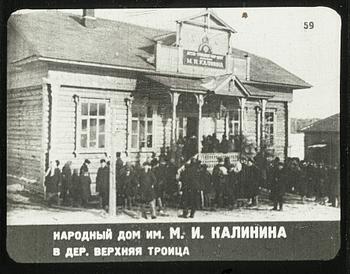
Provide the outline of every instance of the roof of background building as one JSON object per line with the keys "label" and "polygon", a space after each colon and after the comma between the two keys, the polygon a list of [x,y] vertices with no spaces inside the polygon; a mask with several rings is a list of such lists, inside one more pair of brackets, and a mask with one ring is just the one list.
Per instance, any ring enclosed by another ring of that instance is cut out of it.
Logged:
{"label": "roof of background building", "polygon": [[[155,70],[154,64],[146,59],[153,56],[155,43],[154,38],[163,35],[169,34],[166,39],[173,42],[173,31],[150,28],[112,20],[97,18],[96,23],[96,28],[87,28],[81,24],[81,16],[55,11],[42,11],[22,14],[16,14],[11,17],[8,24],[15,27],[15,30],[20,36],[29,46],[30,50],[25,53],[27,56],[18,56],[22,59],[32,56],[51,58],[72,61],[86,62],[100,64]],[[251,58],[251,66],[250,77],[251,81],[297,86],[301,88],[307,88],[312,86],[301,79],[268,59],[234,48],[233,56],[243,58],[247,53]]]}
{"label": "roof of background building", "polygon": [[311,132],[340,132],[340,114],[338,113],[324,119],[317,121],[306,127],[300,130],[306,133]]}

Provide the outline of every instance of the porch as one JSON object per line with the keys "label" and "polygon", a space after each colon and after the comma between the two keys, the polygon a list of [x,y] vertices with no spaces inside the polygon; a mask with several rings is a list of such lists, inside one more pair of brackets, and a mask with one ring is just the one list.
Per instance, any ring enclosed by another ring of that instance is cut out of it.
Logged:
{"label": "porch", "polygon": [[[191,139],[192,144],[190,157],[198,153],[209,166],[213,161],[217,162],[217,153],[233,153],[232,159],[236,159],[241,151],[241,144],[227,151],[209,150],[203,146],[206,138],[214,134],[219,142],[224,138],[233,142],[248,134],[246,129],[248,109],[246,105],[247,99],[250,95],[241,82],[232,73],[216,77],[198,78],[152,75],[143,75],[138,81],[136,89],[132,94],[131,98],[127,100],[128,111],[127,140],[127,151],[133,161],[144,161],[154,153],[158,154],[165,151],[172,153],[172,157],[178,158],[179,146],[184,145],[184,141]],[[256,112],[257,121],[250,121],[249,127],[253,122],[257,132],[253,135],[249,132],[251,144],[255,147],[259,147],[264,125],[264,110],[267,99],[255,99],[260,107],[250,110]]]}

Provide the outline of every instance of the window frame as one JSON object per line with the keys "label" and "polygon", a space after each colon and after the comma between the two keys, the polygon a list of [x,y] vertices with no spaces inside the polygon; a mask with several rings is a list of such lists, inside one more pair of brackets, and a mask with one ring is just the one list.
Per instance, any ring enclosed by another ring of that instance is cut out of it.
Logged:
{"label": "window frame", "polygon": [[[241,132],[241,110],[242,109],[238,108],[227,109],[227,138],[229,138],[231,136],[239,136]],[[234,117],[234,113],[232,119],[230,121],[231,113],[236,112],[238,113],[238,120],[235,120]],[[233,134],[230,133],[230,123],[232,123]],[[236,133],[234,129],[235,128],[235,124],[237,124],[238,125],[237,130],[238,132]]]}
{"label": "window frame", "polygon": [[[272,147],[275,146],[276,140],[277,119],[277,113],[276,115],[277,110],[275,109],[270,108],[265,110],[264,125],[264,135],[263,137],[265,142],[268,147]],[[272,113],[273,121],[271,122],[267,121],[266,115],[269,113]],[[267,132],[267,130],[269,126],[273,126],[273,130],[272,134],[270,132]],[[272,135],[272,143],[270,136]]]}
{"label": "window frame", "polygon": [[[156,106],[152,104],[141,104],[133,103],[131,107],[130,116],[130,125],[128,131],[129,129],[130,139],[130,146],[129,148],[131,152],[138,152],[140,151],[145,152],[149,152],[154,150],[156,146],[155,125],[156,127]],[[140,120],[141,122],[139,114],[138,117],[134,117],[133,112],[136,109],[139,113],[141,109],[144,113],[145,131],[145,147],[140,148]],[[152,145],[151,147],[147,147],[147,137],[150,135],[152,136]],[[137,134],[134,134],[132,129],[134,120],[135,121],[137,121]],[[148,122],[152,121],[152,129],[151,134],[148,133]],[[133,136],[137,135],[137,146],[133,148]],[[147,116],[148,107],[150,107],[152,111],[152,116],[150,117]]]}
{"label": "window frame", "polygon": [[[187,117],[182,116],[178,116],[176,119],[176,140],[178,140],[180,136],[180,132],[182,131],[182,137],[188,136],[187,135]],[[182,120],[182,127],[180,127],[180,120]]]}
{"label": "window frame", "polygon": [[[106,98],[79,97],[79,101],[77,103],[77,110],[76,117],[77,115],[76,126],[76,153],[103,153],[109,150],[109,144],[108,139],[109,141],[110,125],[110,99]],[[89,120],[96,118],[96,147],[90,147],[90,124]],[[99,137],[100,133],[99,132],[99,120],[103,119],[105,120],[105,125],[104,132],[105,144],[103,148],[98,148]],[[82,121],[86,119],[87,121],[87,128],[86,132],[87,136],[87,147],[81,147],[81,137],[83,133],[82,126]],[[97,104],[97,115],[95,116],[90,115],[89,110],[91,104]],[[82,115],[82,107],[83,103],[88,103],[88,115]],[[105,115],[99,115],[99,104],[105,103]]]}

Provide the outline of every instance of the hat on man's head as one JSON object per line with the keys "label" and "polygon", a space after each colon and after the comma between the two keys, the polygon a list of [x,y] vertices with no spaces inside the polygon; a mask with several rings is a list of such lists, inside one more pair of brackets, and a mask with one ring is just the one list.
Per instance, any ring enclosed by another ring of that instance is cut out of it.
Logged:
{"label": "hat on man's head", "polygon": [[84,163],[89,164],[91,163],[89,159],[85,159]]}

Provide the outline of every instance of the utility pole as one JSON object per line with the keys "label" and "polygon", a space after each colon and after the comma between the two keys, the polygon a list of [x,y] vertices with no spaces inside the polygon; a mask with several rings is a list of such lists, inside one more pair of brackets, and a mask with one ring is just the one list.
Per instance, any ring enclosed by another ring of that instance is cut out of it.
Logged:
{"label": "utility pole", "polygon": [[113,100],[112,99],[110,111],[111,109],[111,121],[110,126],[111,124],[110,145],[110,150],[111,154],[110,163],[110,169],[109,173],[110,177],[109,182],[110,180],[109,189],[109,208],[108,212],[110,216],[115,216],[116,214],[117,199],[116,196],[116,176],[115,172],[116,162],[116,142],[117,138],[116,119],[116,113]]}

